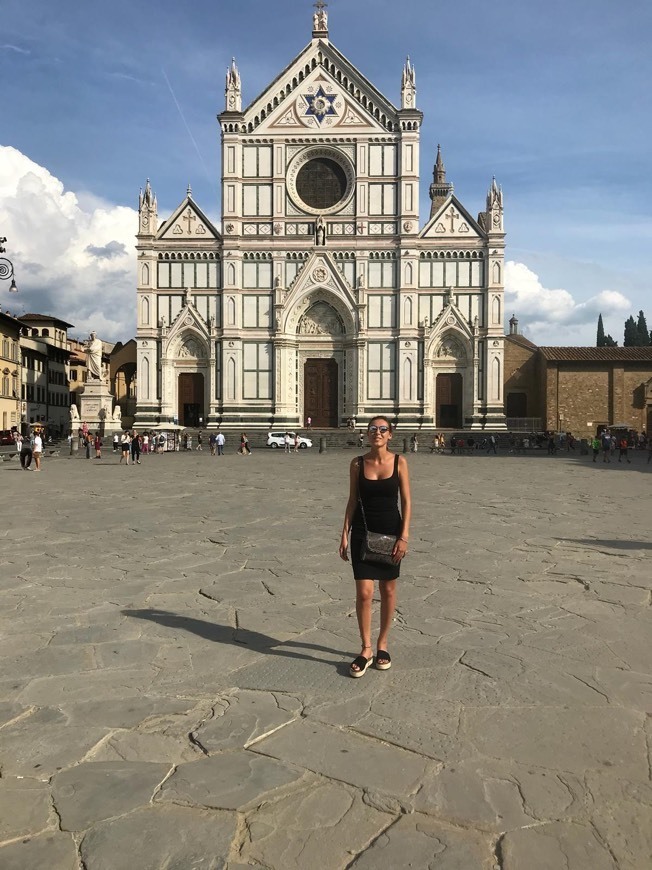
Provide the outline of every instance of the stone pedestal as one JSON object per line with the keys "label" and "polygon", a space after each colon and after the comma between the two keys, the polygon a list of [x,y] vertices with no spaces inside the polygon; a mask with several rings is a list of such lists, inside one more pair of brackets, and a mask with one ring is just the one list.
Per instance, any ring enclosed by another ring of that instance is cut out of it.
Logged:
{"label": "stone pedestal", "polygon": [[104,381],[87,381],[80,396],[80,425],[86,423],[90,431],[102,429],[106,431],[121,427],[118,423],[114,424],[112,416],[113,412],[114,397],[109,390],[108,384]]}

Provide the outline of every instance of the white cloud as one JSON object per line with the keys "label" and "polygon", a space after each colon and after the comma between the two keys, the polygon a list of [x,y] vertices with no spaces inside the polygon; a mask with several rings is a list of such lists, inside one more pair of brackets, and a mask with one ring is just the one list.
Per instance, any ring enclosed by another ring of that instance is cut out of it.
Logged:
{"label": "white cloud", "polygon": [[74,324],[73,334],[86,334],[94,328],[102,338],[111,341],[126,341],[135,335],[135,234],[137,230],[137,212],[133,209],[104,202],[91,195],[66,191],[60,180],[14,148],[0,146],[0,212],[2,216],[2,235],[7,237],[7,255],[13,262],[20,295],[8,297],[4,285],[0,285],[5,310],[9,301],[12,313],[35,312],[55,315]]}
{"label": "white cloud", "polygon": [[537,274],[522,263],[507,261],[505,269],[505,296],[506,314],[515,313],[519,320],[521,330],[537,343],[545,345],[594,345],[598,316],[601,312],[606,326],[609,318],[614,317],[624,320],[632,308],[630,300],[617,290],[606,289],[579,303],[567,289],[550,289],[543,286]]}

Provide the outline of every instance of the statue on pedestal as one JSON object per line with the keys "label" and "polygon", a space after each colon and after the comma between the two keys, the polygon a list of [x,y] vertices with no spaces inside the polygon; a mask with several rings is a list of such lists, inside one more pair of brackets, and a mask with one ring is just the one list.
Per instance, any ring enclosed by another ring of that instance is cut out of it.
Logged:
{"label": "statue on pedestal", "polygon": [[79,421],[79,413],[77,407],[77,405],[73,403],[70,407],[70,418],[71,422]]}
{"label": "statue on pedestal", "polygon": [[87,344],[86,351],[87,380],[92,381],[103,381],[102,360],[102,342],[96,336],[94,331],[90,333],[90,338]]}

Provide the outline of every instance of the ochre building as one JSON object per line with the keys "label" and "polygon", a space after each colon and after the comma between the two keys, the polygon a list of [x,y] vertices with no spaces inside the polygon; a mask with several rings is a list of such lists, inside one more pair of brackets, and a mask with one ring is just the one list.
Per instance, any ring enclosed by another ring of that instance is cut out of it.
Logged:
{"label": "ochre building", "polygon": [[243,108],[243,84],[235,61],[227,71],[224,110],[221,114],[222,211],[220,228],[213,225],[190,190],[173,214],[161,219],[149,181],[140,196],[137,250],[137,426],[196,425],[300,426],[311,416],[314,427],[337,427],[382,412],[403,425],[479,429],[504,429],[504,244],[502,191],[491,181],[483,210],[475,218],[455,196],[439,150],[429,142],[434,164],[430,213],[424,222],[419,214],[422,111],[418,107],[415,71],[409,60],[397,75],[398,106],[391,102],[331,43],[326,9],[316,9],[310,42],[260,95]]}

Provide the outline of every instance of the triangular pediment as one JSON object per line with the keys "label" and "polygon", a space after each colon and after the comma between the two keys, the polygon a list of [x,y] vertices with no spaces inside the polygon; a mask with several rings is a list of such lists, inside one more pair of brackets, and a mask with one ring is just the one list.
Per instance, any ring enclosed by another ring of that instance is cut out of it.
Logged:
{"label": "triangular pediment", "polygon": [[467,239],[485,239],[487,235],[454,195],[450,195],[432,218],[428,222],[420,234],[420,238],[461,241]]}
{"label": "triangular pediment", "polygon": [[166,336],[167,340],[166,344],[169,347],[181,341],[183,337],[196,335],[200,340],[208,341],[210,336],[209,330],[207,325],[192,302],[188,293],[185,302],[185,303],[170,326]]}
{"label": "triangular pediment", "polygon": [[288,289],[283,308],[283,331],[294,331],[301,317],[312,305],[322,301],[328,302],[337,312],[347,331],[350,331],[356,308],[356,301],[353,289],[330,255],[322,252],[314,252],[309,258]]}
{"label": "triangular pediment", "polygon": [[160,227],[156,236],[157,240],[174,241],[174,242],[191,240],[200,242],[211,240],[221,240],[221,235],[215,227],[191,197],[187,196],[166,222]]}
{"label": "triangular pediment", "polygon": [[[244,112],[244,121],[249,132],[301,130],[310,129],[317,130],[350,129],[398,130],[398,110],[330,43],[318,40],[309,44]],[[318,93],[321,85],[324,93]]]}
{"label": "triangular pediment", "polygon": [[425,345],[426,358],[443,358],[447,356],[461,358],[468,355],[469,348],[473,346],[474,329],[455,303],[453,293],[449,293],[445,306],[431,325],[426,327],[427,331]]}

